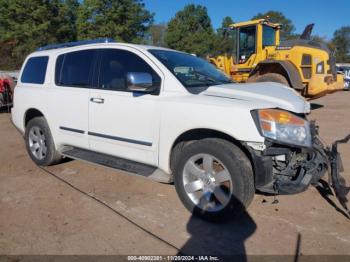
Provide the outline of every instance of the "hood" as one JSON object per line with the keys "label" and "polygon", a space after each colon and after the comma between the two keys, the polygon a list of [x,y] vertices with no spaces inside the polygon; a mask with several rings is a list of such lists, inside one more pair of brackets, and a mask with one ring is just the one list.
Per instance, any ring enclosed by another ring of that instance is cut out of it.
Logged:
{"label": "hood", "polygon": [[200,95],[207,96],[220,97],[230,99],[234,99],[246,101],[252,104],[255,109],[266,108],[278,108],[290,111],[296,113],[304,113],[306,114],[310,112],[310,104],[300,95],[293,89],[278,83],[270,82],[263,82],[259,83],[233,84],[228,84],[217,86],[212,86],[200,93]]}

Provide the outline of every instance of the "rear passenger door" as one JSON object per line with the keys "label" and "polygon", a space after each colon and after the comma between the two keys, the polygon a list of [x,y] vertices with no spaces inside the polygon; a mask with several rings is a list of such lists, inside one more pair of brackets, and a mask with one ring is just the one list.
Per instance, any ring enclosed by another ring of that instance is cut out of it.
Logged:
{"label": "rear passenger door", "polygon": [[[92,150],[148,164],[156,165],[158,160],[156,152],[158,145],[159,115],[157,108],[158,95],[161,87],[161,73],[143,53],[129,49],[117,49],[113,48],[100,50],[99,72],[94,87],[91,89],[89,105],[89,135],[90,147]],[[150,94],[132,92],[128,91],[126,76],[130,72],[134,72],[147,73],[151,75],[153,84],[157,89],[156,93]]]}
{"label": "rear passenger door", "polygon": [[90,89],[93,77],[94,67],[96,65],[97,57],[97,49],[88,49],[61,54],[57,58],[55,72],[55,83],[52,96],[52,108],[55,108],[54,117],[57,123],[57,139],[59,144],[64,145],[70,145],[88,149],[89,145],[87,133],[88,129],[88,118],[89,96]]}

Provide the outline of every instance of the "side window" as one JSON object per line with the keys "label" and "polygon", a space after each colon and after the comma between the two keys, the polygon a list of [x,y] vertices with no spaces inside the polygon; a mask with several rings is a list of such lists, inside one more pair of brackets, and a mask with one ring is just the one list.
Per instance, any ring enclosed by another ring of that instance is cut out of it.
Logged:
{"label": "side window", "polygon": [[67,53],[59,56],[56,61],[55,77],[55,81],[56,85],[60,86],[79,87],[90,87],[93,71],[93,66],[97,51],[93,49],[94,50],[85,50]]}
{"label": "side window", "polygon": [[275,44],[275,29],[269,26],[263,25],[263,47],[270,46],[274,46]]}
{"label": "side window", "polygon": [[154,87],[160,87],[161,81],[160,77],[157,74],[144,60],[135,54],[131,52],[125,50],[109,49],[103,49],[102,54],[100,67],[100,71],[98,81],[98,88],[103,89],[119,91],[127,91],[127,73],[132,72],[139,72],[151,74]]}
{"label": "side window", "polygon": [[24,68],[21,78],[21,82],[24,83],[43,84],[45,80],[46,71],[48,62],[48,56],[41,56],[37,57],[33,57],[29,58]]}

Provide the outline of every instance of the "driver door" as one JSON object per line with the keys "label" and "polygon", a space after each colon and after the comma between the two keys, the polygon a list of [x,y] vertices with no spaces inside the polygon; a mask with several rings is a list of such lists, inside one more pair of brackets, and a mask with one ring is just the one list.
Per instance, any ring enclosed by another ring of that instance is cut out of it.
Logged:
{"label": "driver door", "polygon": [[256,54],[256,39],[257,27],[258,26],[254,25],[252,26],[248,26],[240,28],[239,29],[238,33],[239,39],[238,37],[239,42],[238,49],[237,61],[238,67],[245,68],[249,68],[254,62]]}
{"label": "driver door", "polygon": [[[152,165],[156,165],[158,160],[157,153],[158,143],[160,114],[157,107],[161,82],[160,74],[146,61],[147,57],[142,54],[137,54],[130,50],[110,48],[110,49],[100,49],[100,65],[98,71],[98,75],[93,88],[90,93],[89,106],[89,142],[91,150]],[[152,84],[158,88],[158,93],[151,94],[134,92],[129,92],[127,84],[127,74],[131,72],[149,73],[152,77]]]}

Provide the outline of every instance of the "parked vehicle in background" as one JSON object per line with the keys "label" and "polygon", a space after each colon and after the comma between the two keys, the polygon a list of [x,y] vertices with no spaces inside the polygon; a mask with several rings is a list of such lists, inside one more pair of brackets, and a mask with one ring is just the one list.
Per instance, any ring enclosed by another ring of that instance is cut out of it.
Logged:
{"label": "parked vehicle in background", "polygon": [[1,72],[0,70],[0,110],[1,110],[5,107],[9,110],[12,105],[13,99],[13,94],[14,88],[16,84],[15,80],[12,76],[7,73]]}
{"label": "parked vehicle in background", "polygon": [[[169,183],[174,181],[177,193],[185,206],[196,215],[209,220],[220,220],[240,213],[252,201],[255,190],[276,194],[290,194],[302,192],[311,184],[316,184],[330,166],[336,169],[341,161],[336,151],[331,161],[317,136],[317,127],[306,118],[311,106],[294,90],[277,83],[259,83],[235,84],[228,77],[206,61],[192,55],[159,47],[135,45],[101,40],[43,47],[28,56],[23,65],[15,92],[12,114],[13,123],[24,135],[27,151],[31,158],[36,164],[44,166],[56,164],[64,157],[87,160],[98,164],[129,171],[160,182]],[[343,186],[337,181],[339,174],[331,176],[333,184]]]}
{"label": "parked vehicle in background", "polygon": [[333,53],[329,49],[326,44],[311,40],[311,35],[313,24],[307,25],[299,39],[294,39],[280,42],[280,29],[283,25],[271,23],[268,18],[254,20],[232,24],[227,29],[226,35],[232,42],[232,53],[215,55],[209,58],[210,62],[238,82],[275,82],[283,84],[292,88],[300,92],[303,96],[310,97],[318,97],[330,92],[344,89],[343,75],[337,73],[335,67],[335,58]]}
{"label": "parked vehicle in background", "polygon": [[350,90],[350,63],[338,63],[340,64],[336,64],[337,72],[344,75],[344,86],[346,90]]}
{"label": "parked vehicle in background", "polygon": [[11,77],[16,84],[18,77],[18,76],[20,72],[18,70],[12,71],[6,71],[0,70],[0,75],[7,75]]}

